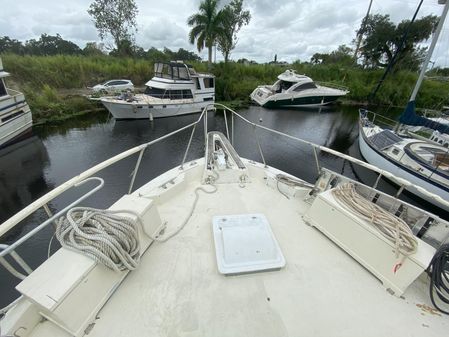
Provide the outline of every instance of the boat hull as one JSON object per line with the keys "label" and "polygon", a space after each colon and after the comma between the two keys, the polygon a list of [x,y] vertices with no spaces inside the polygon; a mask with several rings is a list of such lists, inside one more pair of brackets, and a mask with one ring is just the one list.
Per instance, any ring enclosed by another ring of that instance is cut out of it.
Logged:
{"label": "boat hull", "polygon": [[[370,145],[365,135],[361,126],[359,126],[359,145],[361,154],[367,162],[393,174],[398,177],[406,180],[415,185],[419,186],[432,193],[439,196],[445,200],[449,200],[449,189],[422,177],[418,174],[409,169],[395,163]],[[412,185],[404,188],[411,193],[436,206],[449,212],[449,207],[445,206],[429,196],[425,195]],[[393,180],[394,183],[399,183]]]}
{"label": "boat hull", "polygon": [[305,107],[322,106],[330,104],[336,101],[340,96],[311,96],[307,97],[299,97],[291,99],[271,100],[268,101],[261,106],[268,108],[293,107]]}
{"label": "boat hull", "polygon": [[213,101],[208,101],[177,104],[160,104],[156,105],[142,104],[104,100],[101,100],[103,104],[116,120],[139,119],[146,119],[167,117],[176,116],[200,112],[206,107],[214,103]]}
{"label": "boat hull", "polygon": [[26,109],[24,113],[0,125],[0,148],[11,144],[22,139],[28,135],[31,131],[32,127],[32,115],[27,104],[26,105]]}

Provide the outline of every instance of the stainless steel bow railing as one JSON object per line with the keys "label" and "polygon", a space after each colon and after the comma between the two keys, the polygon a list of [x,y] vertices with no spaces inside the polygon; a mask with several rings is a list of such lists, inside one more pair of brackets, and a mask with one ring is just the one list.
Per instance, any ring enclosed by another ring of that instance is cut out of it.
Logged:
{"label": "stainless steel bow railing", "polygon": [[[208,128],[207,119],[208,111],[213,108],[223,109],[227,137],[234,146],[234,127],[236,118],[251,126],[256,140],[261,160],[265,166],[267,165],[259,139],[258,129],[296,141],[312,149],[318,174],[322,171],[318,151],[325,152],[365,168],[377,174],[377,178],[373,186],[374,190],[381,178],[385,177],[393,180],[401,186],[394,197],[398,197],[404,188],[413,184],[388,172],[350,156],[331,149],[264,126],[251,121],[222,104],[214,103],[204,108],[197,120],[181,128],[167,134],[159,138],[130,149],[100,163],[65,182],[32,203],[0,225],[0,238],[26,218],[39,209],[43,207],[49,216],[47,220],[9,246],[5,245],[0,246],[0,263],[15,276],[23,279],[26,275],[12,267],[4,258],[8,253],[27,275],[32,269],[16,254],[15,249],[58,218],[63,215],[72,207],[78,204],[103,187],[104,181],[100,178],[92,176],[98,172],[120,161],[138,153],[136,164],[132,173],[128,193],[132,192],[142,159],[147,148],[163,140],[173,136],[187,129],[191,129],[191,133],[179,168],[182,170],[189,152],[194,135],[198,125],[202,122],[204,123],[204,140],[206,144]],[[100,182],[96,187],[54,215],[49,211],[48,203],[69,189],[83,184],[92,180],[96,180]],[[449,202],[419,187],[413,186],[424,194],[439,201],[449,207]],[[228,113],[230,113],[230,124],[228,120]],[[436,215],[433,219],[439,219]]]}

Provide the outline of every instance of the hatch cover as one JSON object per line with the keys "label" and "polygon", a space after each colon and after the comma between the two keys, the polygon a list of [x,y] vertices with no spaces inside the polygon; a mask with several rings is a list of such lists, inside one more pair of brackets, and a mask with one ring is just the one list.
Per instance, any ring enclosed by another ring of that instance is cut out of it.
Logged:
{"label": "hatch cover", "polygon": [[389,130],[384,130],[380,132],[373,135],[368,138],[370,141],[374,146],[375,147],[380,150],[383,150],[403,140],[401,138],[391,131]]}
{"label": "hatch cover", "polygon": [[267,219],[263,214],[243,214],[239,215],[235,215],[213,216],[213,231],[218,269],[221,274],[237,274],[260,271],[279,269],[285,266],[285,260]]}

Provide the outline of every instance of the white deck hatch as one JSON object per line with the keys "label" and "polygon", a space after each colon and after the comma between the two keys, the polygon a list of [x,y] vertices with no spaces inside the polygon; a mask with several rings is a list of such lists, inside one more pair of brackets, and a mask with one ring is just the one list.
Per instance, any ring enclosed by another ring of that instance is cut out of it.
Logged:
{"label": "white deck hatch", "polygon": [[213,216],[213,231],[218,269],[221,274],[237,274],[251,272],[279,269],[285,266],[285,260],[267,219],[263,214],[243,214],[239,215]]}

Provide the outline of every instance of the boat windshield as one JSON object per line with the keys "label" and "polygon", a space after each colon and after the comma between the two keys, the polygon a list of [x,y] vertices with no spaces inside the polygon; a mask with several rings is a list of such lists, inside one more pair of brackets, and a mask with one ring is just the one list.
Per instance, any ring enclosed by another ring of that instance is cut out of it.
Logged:
{"label": "boat windshield", "polygon": [[284,91],[286,91],[294,84],[295,84],[294,82],[284,81],[280,80],[275,86],[275,88],[274,88],[276,93],[280,93]]}
{"label": "boat windshield", "polygon": [[166,90],[164,89],[147,86],[144,93],[147,95],[158,98],[163,98]]}
{"label": "boat windshield", "polygon": [[192,91],[190,89],[178,90],[169,90],[158,88],[147,86],[147,87],[144,93],[149,96],[162,99],[178,100],[181,99],[192,99],[193,97]]}
{"label": "boat windshield", "polygon": [[155,63],[154,68],[154,75],[157,77],[176,80],[190,80],[190,73],[188,65],[183,63],[173,62],[168,63]]}
{"label": "boat windshield", "polygon": [[298,92],[301,91],[308,89],[315,89],[318,87],[312,82],[307,82],[300,85],[298,85],[295,89],[294,87],[294,91]]}
{"label": "boat windshield", "polygon": [[443,171],[444,172],[449,173],[449,149],[438,148],[436,147],[420,146],[419,148],[413,149],[413,153],[421,159],[439,171]]}

